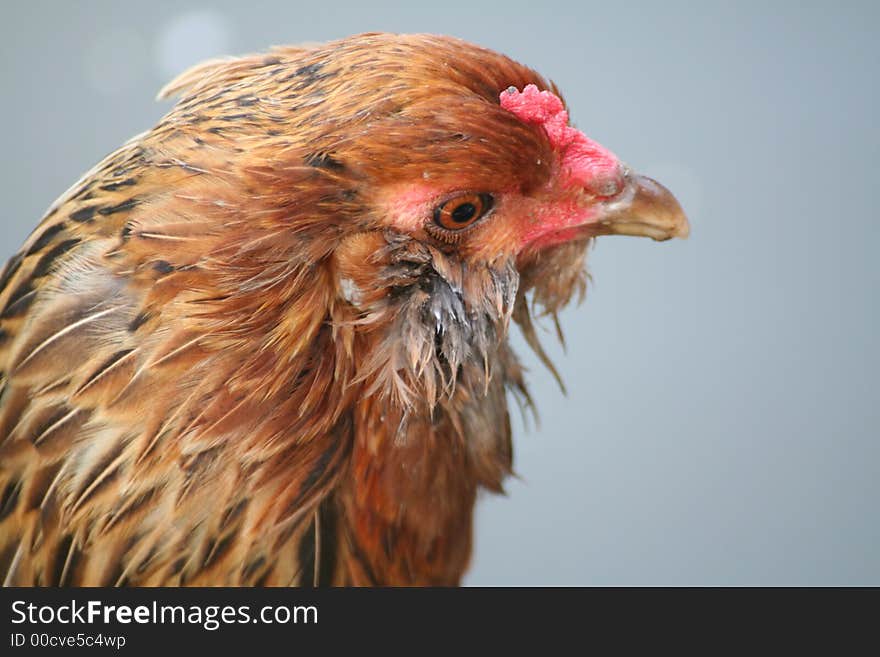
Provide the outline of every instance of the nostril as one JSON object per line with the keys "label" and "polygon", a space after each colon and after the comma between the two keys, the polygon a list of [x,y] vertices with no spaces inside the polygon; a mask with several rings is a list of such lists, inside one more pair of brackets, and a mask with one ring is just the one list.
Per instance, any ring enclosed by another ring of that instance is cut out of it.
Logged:
{"label": "nostril", "polygon": [[623,191],[625,183],[624,172],[619,171],[611,175],[591,178],[586,184],[585,187],[592,195],[602,197],[615,197]]}

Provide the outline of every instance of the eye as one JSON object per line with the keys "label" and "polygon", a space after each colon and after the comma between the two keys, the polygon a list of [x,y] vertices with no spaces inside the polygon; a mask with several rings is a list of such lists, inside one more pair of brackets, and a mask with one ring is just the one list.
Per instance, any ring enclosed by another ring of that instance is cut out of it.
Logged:
{"label": "eye", "polygon": [[435,225],[450,231],[456,231],[464,229],[473,224],[488,213],[493,204],[493,197],[486,193],[467,193],[448,200],[435,208],[433,217]]}

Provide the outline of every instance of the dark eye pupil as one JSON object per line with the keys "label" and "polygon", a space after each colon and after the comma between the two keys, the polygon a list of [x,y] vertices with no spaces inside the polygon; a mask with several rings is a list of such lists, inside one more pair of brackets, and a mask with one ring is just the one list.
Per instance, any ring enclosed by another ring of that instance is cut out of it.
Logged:
{"label": "dark eye pupil", "polygon": [[[491,195],[484,193],[463,193],[435,207],[433,217],[433,223],[447,231],[460,231],[470,226],[486,215],[491,208],[494,200]],[[445,235],[440,239],[446,239]]]}
{"label": "dark eye pupil", "polygon": [[457,223],[464,223],[470,221],[474,216],[477,210],[474,204],[470,203],[462,203],[451,212],[451,219]]}

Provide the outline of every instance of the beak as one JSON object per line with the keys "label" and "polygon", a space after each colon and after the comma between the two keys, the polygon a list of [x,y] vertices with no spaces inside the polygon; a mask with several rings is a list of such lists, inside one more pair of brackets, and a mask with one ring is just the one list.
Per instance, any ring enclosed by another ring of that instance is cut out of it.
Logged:
{"label": "beak", "polygon": [[658,241],[664,241],[676,237],[684,239],[689,236],[689,225],[686,215],[678,202],[669,190],[659,183],[650,178],[626,172],[625,177],[625,185],[621,193],[604,203],[604,207],[600,210],[598,218],[592,226],[595,235],[628,235],[649,237]]}

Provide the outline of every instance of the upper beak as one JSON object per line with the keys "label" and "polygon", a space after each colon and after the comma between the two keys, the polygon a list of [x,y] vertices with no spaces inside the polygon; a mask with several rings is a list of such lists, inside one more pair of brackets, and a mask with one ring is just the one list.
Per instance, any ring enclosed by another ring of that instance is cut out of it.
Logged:
{"label": "upper beak", "polygon": [[593,226],[593,232],[598,235],[607,235],[611,234],[643,236],[659,241],[663,241],[676,237],[686,239],[689,234],[689,225],[686,215],[678,202],[669,190],[653,179],[627,172],[624,189],[618,195],[606,202]]}

